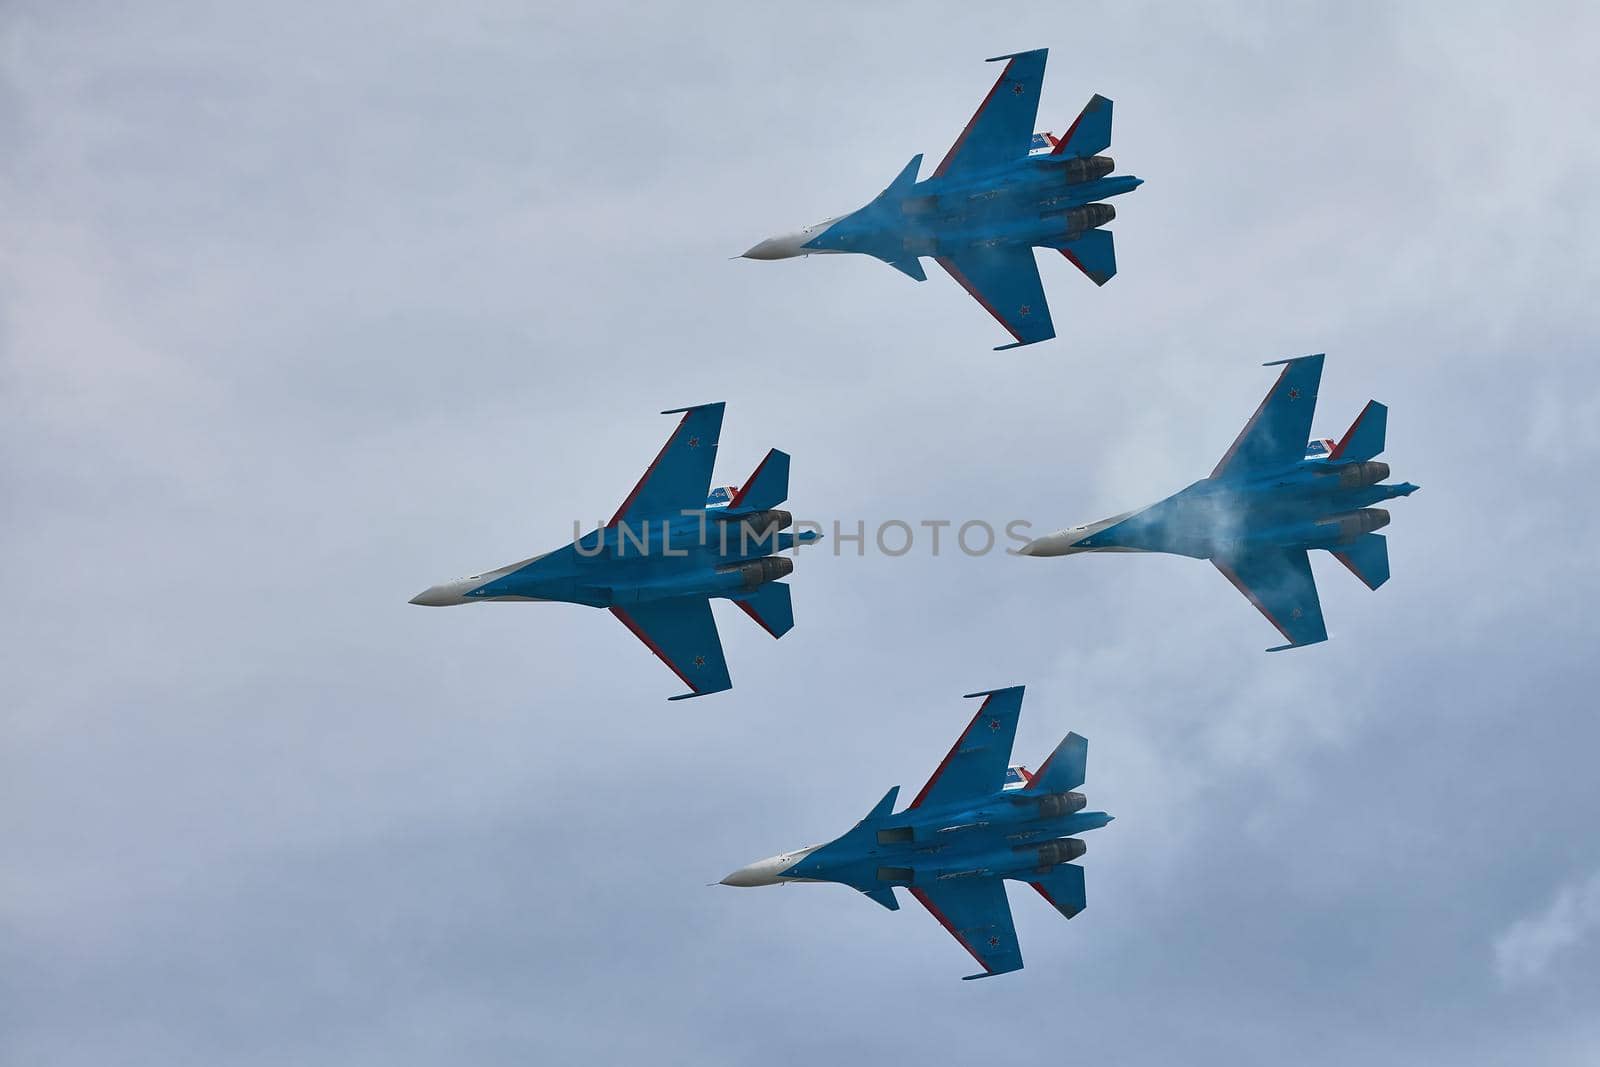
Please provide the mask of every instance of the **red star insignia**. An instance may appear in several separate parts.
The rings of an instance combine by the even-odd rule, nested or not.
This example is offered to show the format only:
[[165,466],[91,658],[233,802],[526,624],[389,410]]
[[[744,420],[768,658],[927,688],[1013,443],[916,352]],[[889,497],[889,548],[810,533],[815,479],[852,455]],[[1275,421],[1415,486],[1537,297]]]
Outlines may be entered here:
[[698,436],[691,436],[687,443],[689,448],[697,448],[700,442]]
[[991,936],[988,940],[989,947],[998,947],[1000,943],[1000,939],[995,936]]
[[1301,391],[1296,387],[1291,387],[1287,394],[1291,401],[1300,399]]
[[1031,314],[1031,306],[1024,304],[1019,309],[1019,315],[1024,316]]
[[1291,618],[1297,620],[1303,618],[1303,612],[1298,606],[1291,611]]
[[693,662],[696,667],[703,667],[706,662],[706,658],[702,655],[698,655],[694,657]]
[[991,719],[988,723],[988,728],[993,732],[999,731],[1001,727],[1001,722],[997,719]]
[[1025,87],[1023,83],[1019,82],[1015,82],[1012,88],[1012,92],[1016,95],[1022,95],[1025,91]]

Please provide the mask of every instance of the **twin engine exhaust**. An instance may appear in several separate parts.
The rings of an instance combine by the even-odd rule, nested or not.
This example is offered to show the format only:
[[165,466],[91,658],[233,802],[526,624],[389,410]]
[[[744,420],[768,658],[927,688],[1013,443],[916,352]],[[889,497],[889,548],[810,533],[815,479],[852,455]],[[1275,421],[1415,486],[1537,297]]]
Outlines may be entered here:
[[742,588],[748,590],[784,577],[792,573],[794,566],[793,560],[785,556],[769,556],[726,567],[718,568],[718,574],[739,574]]

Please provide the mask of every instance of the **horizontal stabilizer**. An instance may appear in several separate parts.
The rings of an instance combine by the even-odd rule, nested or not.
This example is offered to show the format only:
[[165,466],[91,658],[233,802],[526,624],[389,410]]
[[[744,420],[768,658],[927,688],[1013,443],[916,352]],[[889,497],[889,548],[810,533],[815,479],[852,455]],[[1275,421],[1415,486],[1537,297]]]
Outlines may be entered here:
[[1070,791],[1082,786],[1086,778],[1087,739],[1075,733],[1069,733],[1033,775],[1028,786],[1028,792],[1044,794]]
[[892,887],[884,886],[864,891],[865,895],[877,903],[891,911],[899,910],[899,905]]
[[790,465],[790,455],[779,450],[771,449],[745,483],[734,495],[728,506],[730,511],[741,510],[761,510],[775,507],[787,500]]
[[1361,461],[1369,460],[1382,453],[1385,448],[1387,406],[1370,400],[1328,457],[1333,460],[1344,460]]
[[794,626],[790,586],[781,582],[768,582],[747,593],[733,597],[734,603],[774,638],[780,638]]
[[1370,589],[1375,590],[1388,580],[1390,573],[1386,539],[1384,535],[1373,533],[1364,534],[1348,545],[1342,547],[1332,553],[1336,558]]
[[1098,286],[1106,284],[1117,272],[1113,236],[1111,232],[1100,229],[1092,229],[1059,249],[1063,255]]
[[1045,874],[1030,881],[1031,886],[1064,916],[1069,919],[1073,917],[1086,907],[1084,872],[1082,868],[1071,864],[1061,864]]
[[1097,93],[1088,103],[1072,125],[1056,144],[1052,154],[1084,158],[1098,154],[1108,148],[1111,142],[1113,102]]

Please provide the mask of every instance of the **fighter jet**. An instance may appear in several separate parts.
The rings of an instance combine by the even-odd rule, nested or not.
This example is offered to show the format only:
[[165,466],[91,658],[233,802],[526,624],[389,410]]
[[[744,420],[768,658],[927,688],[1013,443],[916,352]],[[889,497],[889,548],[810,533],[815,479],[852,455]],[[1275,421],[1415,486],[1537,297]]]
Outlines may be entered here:
[[1372,590],[1390,577],[1386,538],[1374,532],[1390,524],[1390,512],[1370,505],[1413,493],[1419,487],[1410,483],[1379,485],[1391,473],[1388,464],[1373,459],[1385,449],[1387,407],[1370,400],[1342,438],[1308,440],[1324,358],[1319,354],[1265,364],[1283,366],[1277,381],[1209,477],[1150,507],[1043,536],[1019,550],[1025,556],[1058,556],[1086,552],[1169,552],[1209,560],[1273,624],[1288,642],[1267,650],[1276,651],[1326,641],[1327,634],[1308,555],[1310,549],[1326,549]]
[[409,602],[428,607],[492,601],[558,601],[608,609],[691,689],[673,700],[729,690],[732,685],[709,599],[729,598],[775,639],[794,625],[789,586],[778,580],[793,572],[792,558],[778,554],[818,539],[816,531],[786,532],[793,523],[791,512],[776,509],[787,498],[790,456],[771,449],[742,487],[709,489],[725,406],[721,402],[663,412],[683,415],[674,433],[608,523],[566,547],[480,574],[430,587]]
[[894,786],[852,830],[835,840],[760,860],[729,874],[720,884],[743,887],[799,882],[836,882],[852,887],[887,909],[899,910],[894,887],[906,888],[984,969],[967,980],[1020,970],[1023,963],[1003,880],[1026,882],[1069,920],[1086,907],[1084,869],[1071,862],[1085,854],[1085,844],[1075,836],[1113,821],[1107,813],[1083,811],[1087,799],[1077,790],[1085,781],[1087,741],[1070,732],[1036,773],[1009,763],[1025,687],[1016,686],[967,696],[984,698],[978,712],[910,805],[900,813],[893,812],[900,787]]
[[1007,61],[1001,75],[931,177],[917,181],[923,156],[917,154],[878,197],[858,211],[760,242],[743,254],[743,259],[774,260],[820,253],[861,253],[878,258],[919,282],[926,278],[919,256],[930,256],[1015,338],[997,351],[1051,339],[1055,331],[1032,249],[1036,246],[1057,250],[1097,285],[1103,285],[1117,272],[1112,234],[1100,228],[1115,218],[1115,208],[1101,201],[1134,190],[1143,180],[1129,176],[1111,176],[1115,161],[1101,154],[1111,142],[1112,101],[1096,94],[1061,138],[1034,131],[1047,52],[1046,48],[989,59]]

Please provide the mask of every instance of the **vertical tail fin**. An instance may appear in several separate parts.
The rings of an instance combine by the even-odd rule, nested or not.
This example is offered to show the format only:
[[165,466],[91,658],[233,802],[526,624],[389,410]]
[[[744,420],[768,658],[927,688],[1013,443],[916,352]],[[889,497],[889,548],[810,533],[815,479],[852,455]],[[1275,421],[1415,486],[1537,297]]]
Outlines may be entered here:
[[1033,775],[1027,788],[1030,793],[1054,793],[1070,791],[1082,786],[1086,778],[1087,739],[1075,733],[1069,733]]
[[787,499],[790,462],[790,455],[776,449],[771,449],[746,482],[735,494],[728,506],[730,510],[745,509],[757,510],[775,507]]
[[1370,400],[1329,455],[1332,460],[1369,460],[1383,452],[1385,447],[1387,409],[1385,405]]
[[1382,534],[1368,533],[1361,536],[1351,543],[1331,552],[1335,557],[1370,589],[1375,590],[1387,581],[1390,576],[1386,539]]
[[1112,135],[1112,101],[1096,93],[1056,144],[1052,154],[1079,157],[1087,157],[1095,155],[1109,147]]

